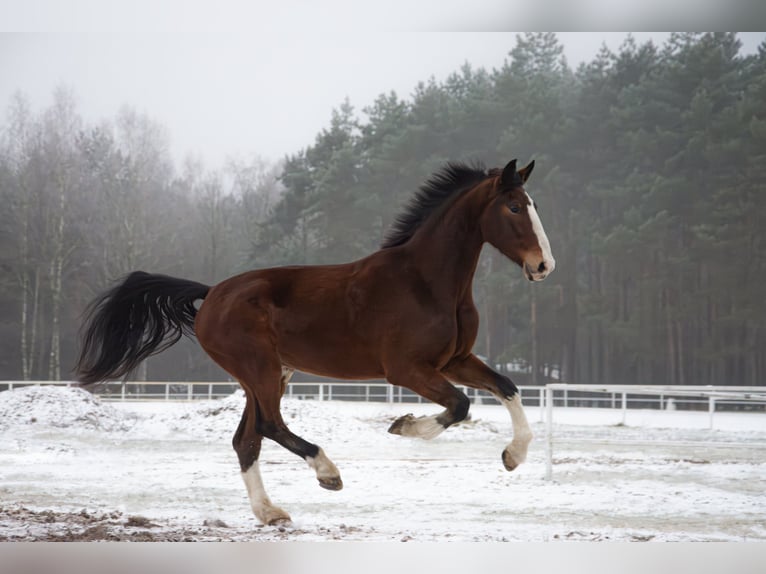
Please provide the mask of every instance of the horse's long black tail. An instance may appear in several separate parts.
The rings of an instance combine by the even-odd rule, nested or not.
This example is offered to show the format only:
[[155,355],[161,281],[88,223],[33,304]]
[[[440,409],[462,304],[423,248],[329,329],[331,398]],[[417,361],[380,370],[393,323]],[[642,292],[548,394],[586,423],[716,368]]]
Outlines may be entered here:
[[103,381],[120,379],[137,367],[141,361],[153,354],[161,352],[177,342],[182,335],[193,336],[194,319],[197,311],[193,303],[199,299],[204,299],[211,287],[196,282],[167,276],[136,271],[91,303],[87,311],[82,333],[82,347],[75,369],[78,380],[85,384],[91,384]]

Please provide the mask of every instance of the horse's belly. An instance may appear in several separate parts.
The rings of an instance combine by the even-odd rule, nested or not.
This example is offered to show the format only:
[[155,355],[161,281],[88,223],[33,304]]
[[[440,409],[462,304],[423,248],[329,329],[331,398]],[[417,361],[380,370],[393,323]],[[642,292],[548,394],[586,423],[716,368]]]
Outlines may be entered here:
[[380,378],[384,376],[384,372],[377,347],[344,330],[320,329],[305,328],[301,333],[291,332],[282,332],[277,334],[277,350],[283,364],[297,370],[331,378],[354,379],[363,379]]
[[345,352],[343,350],[320,348],[305,349],[301,353],[294,349],[280,350],[279,354],[284,365],[296,370],[320,376],[332,378],[360,380],[367,379],[384,378],[385,374],[379,362],[364,354],[355,353],[351,351]]

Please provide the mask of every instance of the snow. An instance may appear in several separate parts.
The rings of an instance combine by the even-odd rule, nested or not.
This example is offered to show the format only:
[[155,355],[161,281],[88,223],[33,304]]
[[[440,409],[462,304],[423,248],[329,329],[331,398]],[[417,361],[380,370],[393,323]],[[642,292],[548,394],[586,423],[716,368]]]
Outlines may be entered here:
[[0,393],[0,431],[31,425],[58,428],[69,428],[74,427],[99,430],[125,430],[131,426],[131,417],[101,402],[96,396],[82,389],[61,387],[29,386],[10,392]]
[[435,414],[441,408],[427,404],[395,404],[283,399],[283,417],[295,433],[320,446],[340,469],[345,488],[337,493],[321,489],[306,462],[267,440],[260,458],[264,483],[271,499],[293,516],[292,527],[261,526],[251,513],[231,440],[245,402],[241,391],[218,401],[183,402],[107,403],[81,389],[41,386],[0,392],[0,540],[256,540],[465,541],[632,540],[713,541],[766,540],[766,413],[716,413],[715,430],[709,430],[707,412],[629,410],[624,426],[621,412],[604,409],[555,409],[554,480],[545,482],[544,428],[536,408],[526,409],[535,434],[527,462],[511,473],[505,472],[499,455],[511,438],[511,423],[506,409],[499,405],[473,405],[471,420],[449,429],[431,441],[391,435],[385,431],[394,419],[406,413]]

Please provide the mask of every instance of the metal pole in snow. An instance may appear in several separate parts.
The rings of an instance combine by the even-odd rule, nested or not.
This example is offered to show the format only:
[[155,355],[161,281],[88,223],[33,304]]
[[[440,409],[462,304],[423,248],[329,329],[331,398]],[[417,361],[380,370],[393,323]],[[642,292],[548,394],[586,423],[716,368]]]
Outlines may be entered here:
[[709,396],[709,426],[710,430],[714,430],[714,416],[716,404],[716,400],[713,396]]
[[627,406],[627,393],[623,391],[622,396],[622,423],[624,426],[626,422]]
[[545,388],[546,398],[545,406],[547,413],[545,419],[546,438],[545,443],[546,461],[545,480],[552,480],[552,445],[553,423],[553,390],[550,386]]

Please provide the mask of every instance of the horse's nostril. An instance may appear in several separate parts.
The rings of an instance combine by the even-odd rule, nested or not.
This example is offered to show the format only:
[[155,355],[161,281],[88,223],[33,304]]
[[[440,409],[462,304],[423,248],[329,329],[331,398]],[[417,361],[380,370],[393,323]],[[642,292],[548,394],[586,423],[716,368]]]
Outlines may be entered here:
[[545,262],[541,262],[538,267],[538,272],[543,272],[546,270],[546,266]]

